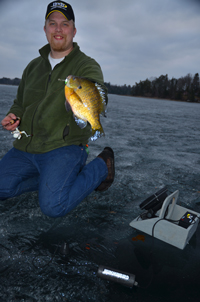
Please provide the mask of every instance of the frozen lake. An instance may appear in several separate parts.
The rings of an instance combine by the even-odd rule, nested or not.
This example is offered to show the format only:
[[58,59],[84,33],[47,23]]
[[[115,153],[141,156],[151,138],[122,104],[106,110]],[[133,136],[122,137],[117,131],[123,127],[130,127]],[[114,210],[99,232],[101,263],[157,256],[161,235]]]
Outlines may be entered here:
[[[141,213],[139,205],[145,199],[166,185],[169,193],[179,190],[178,204],[189,209],[200,212],[200,104],[162,100],[109,95],[107,118],[101,118],[106,136],[90,143],[89,147],[90,151],[88,161],[92,160],[106,146],[110,146],[115,150],[116,176],[114,183],[110,189],[104,193],[94,192],[83,201],[77,208],[64,218],[58,219],[48,218],[41,213],[38,203],[37,192],[24,194],[19,197],[0,202],[0,302],[34,302],[59,301],[82,302],[93,301],[97,302],[166,301],[199,301],[200,287],[200,227],[197,231],[185,249],[181,250],[145,234],[142,241],[135,238],[142,233],[130,227],[129,223]],[[111,281],[107,281],[97,277],[97,271],[100,264],[134,274],[140,287],[127,288]],[[0,90],[0,119],[3,119],[15,96],[17,87],[1,85]],[[11,148],[13,139],[10,133],[0,128],[0,138],[1,142],[0,159]],[[67,259],[60,255],[60,247],[65,242],[69,243],[70,253]]]

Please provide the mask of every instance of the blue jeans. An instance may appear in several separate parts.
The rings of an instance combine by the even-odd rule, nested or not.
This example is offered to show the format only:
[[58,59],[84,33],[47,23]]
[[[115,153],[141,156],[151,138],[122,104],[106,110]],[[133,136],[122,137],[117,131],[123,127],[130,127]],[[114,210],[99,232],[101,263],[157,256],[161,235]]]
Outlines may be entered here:
[[105,162],[100,158],[96,158],[86,165],[87,155],[85,148],[81,146],[72,145],[70,146],[62,147],[43,154],[33,154],[24,152],[13,148],[4,156],[0,162],[0,200],[1,200],[17,196],[25,192],[38,191],[39,195],[39,202],[41,210],[45,215],[52,217],[60,217],[65,215],[75,207],[88,195],[96,188],[97,188],[102,181],[106,179],[108,172]]

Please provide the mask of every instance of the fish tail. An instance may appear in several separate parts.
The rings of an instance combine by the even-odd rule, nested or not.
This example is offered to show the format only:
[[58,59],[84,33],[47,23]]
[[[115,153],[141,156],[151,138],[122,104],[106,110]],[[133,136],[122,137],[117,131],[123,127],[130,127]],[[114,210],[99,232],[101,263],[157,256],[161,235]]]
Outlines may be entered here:
[[102,127],[102,125],[100,128],[96,130],[92,129],[92,136],[90,137],[91,141],[94,141],[99,138],[105,135],[104,131]]

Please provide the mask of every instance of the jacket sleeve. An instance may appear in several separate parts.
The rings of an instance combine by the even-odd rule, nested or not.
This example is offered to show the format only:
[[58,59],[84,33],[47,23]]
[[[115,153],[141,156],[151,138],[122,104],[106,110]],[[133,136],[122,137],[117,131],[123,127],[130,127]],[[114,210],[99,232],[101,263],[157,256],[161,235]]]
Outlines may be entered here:
[[87,57],[87,59],[79,68],[77,76],[80,76],[88,79],[99,84],[100,84],[104,91],[106,98],[106,104],[108,101],[107,92],[107,88],[104,84],[104,80],[102,71],[100,65],[93,59],[89,57]]

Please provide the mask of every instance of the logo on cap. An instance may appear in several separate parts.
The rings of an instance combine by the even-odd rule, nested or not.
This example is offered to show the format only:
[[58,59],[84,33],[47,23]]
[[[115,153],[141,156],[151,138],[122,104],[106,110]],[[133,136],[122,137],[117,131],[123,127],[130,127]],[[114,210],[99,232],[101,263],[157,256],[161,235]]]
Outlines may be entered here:
[[67,7],[67,5],[61,2],[53,2],[52,5],[51,9],[59,8],[62,9],[66,9]]

